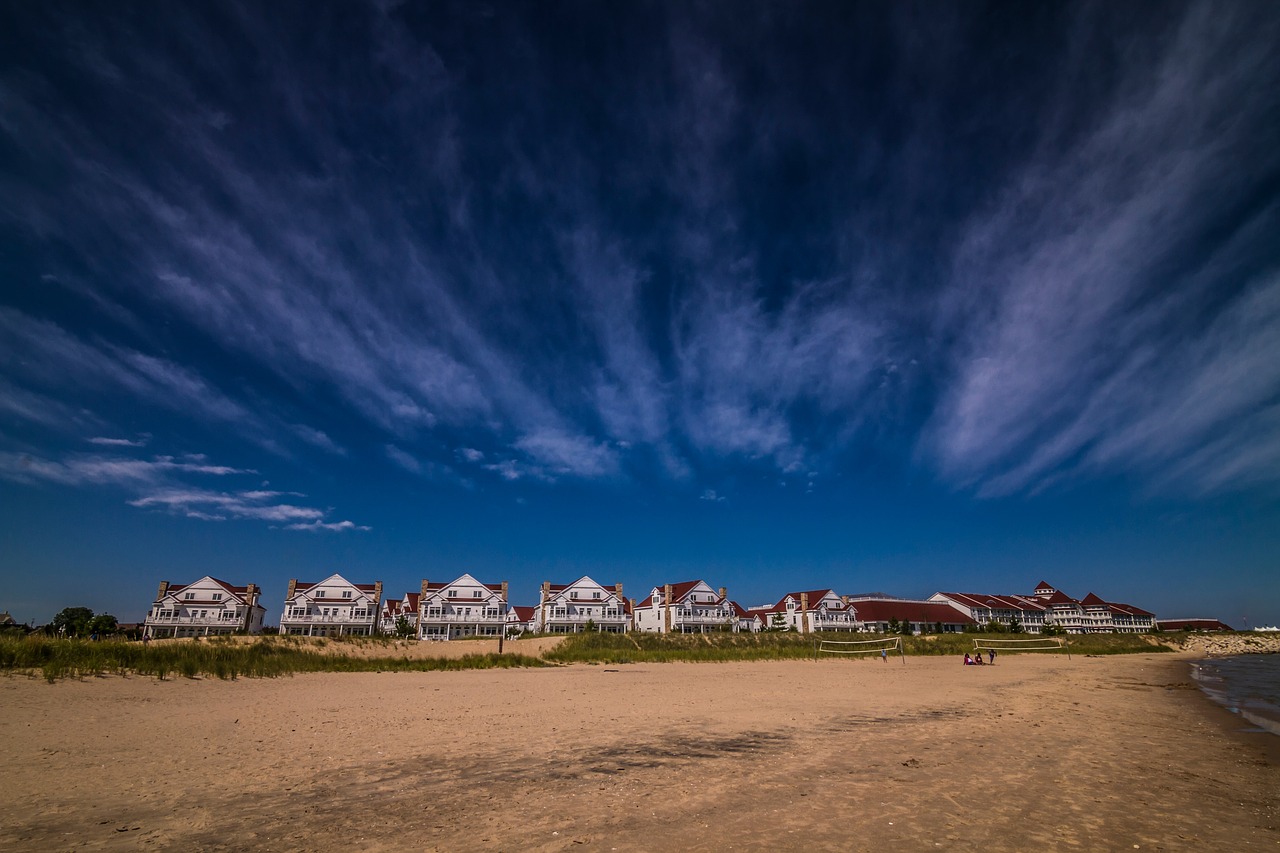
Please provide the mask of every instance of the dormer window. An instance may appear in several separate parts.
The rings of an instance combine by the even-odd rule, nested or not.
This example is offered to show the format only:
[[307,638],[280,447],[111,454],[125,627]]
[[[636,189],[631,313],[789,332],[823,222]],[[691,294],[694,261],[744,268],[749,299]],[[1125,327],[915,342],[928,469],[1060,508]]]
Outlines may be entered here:
[[317,591],[316,596],[318,598],[324,598],[326,595],[326,591],[322,589],[322,590]]
[[222,593],[215,593],[211,596],[213,601],[222,601]]
[[480,590],[474,590],[473,593],[473,598],[477,598],[477,599],[482,597],[482,591]]
[[350,599],[352,595],[351,590],[344,590],[341,596],[345,599]]
[[593,599],[598,600],[601,598],[601,593],[598,591],[594,592],[593,593]]
[[456,589],[449,589],[448,592],[448,598],[456,598],[458,594]]
[[184,600],[192,600],[195,598],[195,594],[192,592],[188,592],[184,593]]
[[578,599],[578,593],[576,590],[571,592],[570,599],[574,600]]

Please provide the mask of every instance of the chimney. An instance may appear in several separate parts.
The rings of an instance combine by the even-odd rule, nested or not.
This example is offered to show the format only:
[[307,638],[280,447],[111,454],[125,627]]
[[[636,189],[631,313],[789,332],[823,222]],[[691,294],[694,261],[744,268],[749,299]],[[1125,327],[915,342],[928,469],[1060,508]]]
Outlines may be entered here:
[[720,587],[718,590],[718,594],[721,600],[727,599],[727,587]]
[[286,601],[291,601],[294,599],[297,585],[297,579],[289,579]]
[[623,583],[617,583],[614,587],[615,594],[616,594],[620,601],[623,597]]
[[504,580],[501,584],[501,598],[504,603],[508,601],[508,592],[509,582]]
[[375,614],[380,609],[382,596],[383,585],[382,581],[376,581],[374,587],[374,594],[373,601]]
[[541,588],[540,602],[544,604],[548,602],[550,597],[550,581],[544,581]]
[[424,604],[428,596],[429,580],[424,578],[421,582],[420,591],[420,607]]
[[672,629],[671,620],[671,609],[672,587],[670,584],[664,584],[663,589],[664,615],[664,622],[663,633],[670,633]]
[[547,618],[546,611],[550,597],[550,581],[544,581],[541,586],[538,616],[538,620],[534,630],[544,633],[547,629]]
[[801,633],[809,633],[809,617],[808,612],[809,608],[808,597],[808,593],[801,593],[800,598],[801,621],[800,630]]
[[157,601],[163,598],[166,594],[170,585],[169,581],[161,581],[157,593]]
[[258,596],[258,588],[254,583],[249,583],[246,587],[245,600],[246,604],[244,621],[241,627],[247,632],[250,631],[254,606],[256,605]]
[[847,607],[850,601],[850,595],[844,595],[839,597],[843,604]]

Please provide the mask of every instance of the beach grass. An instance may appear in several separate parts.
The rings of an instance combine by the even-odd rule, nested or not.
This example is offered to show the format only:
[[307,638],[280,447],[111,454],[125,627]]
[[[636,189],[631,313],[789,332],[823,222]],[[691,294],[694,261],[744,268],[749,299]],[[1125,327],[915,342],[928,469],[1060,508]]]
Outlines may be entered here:
[[[816,652],[815,635],[767,632],[758,634],[633,634],[590,633],[569,635],[563,643],[543,655],[546,660],[561,663],[697,662],[803,659],[814,659]],[[908,656],[954,656],[958,658],[974,650],[974,639],[1029,639],[1028,635],[996,634],[942,634],[903,637],[903,652]],[[1173,651],[1138,634],[1094,634],[1068,637],[1072,655],[1103,655]],[[892,636],[861,633],[824,635],[829,640],[868,640]],[[877,656],[876,652],[862,655],[829,655],[848,659],[860,659]],[[1067,654],[1067,650],[1035,651],[1039,654]],[[1033,653],[1001,649],[997,655]]]
[[264,637],[252,642],[217,642],[143,643],[119,640],[92,641],[79,639],[60,639],[34,635],[20,638],[0,637],[0,672],[41,674],[46,680],[111,674],[150,676],[163,679],[173,676],[230,679],[241,677],[268,678],[311,672],[406,672],[547,666],[543,659],[522,655],[475,654],[454,658],[362,657],[316,652],[276,638]]

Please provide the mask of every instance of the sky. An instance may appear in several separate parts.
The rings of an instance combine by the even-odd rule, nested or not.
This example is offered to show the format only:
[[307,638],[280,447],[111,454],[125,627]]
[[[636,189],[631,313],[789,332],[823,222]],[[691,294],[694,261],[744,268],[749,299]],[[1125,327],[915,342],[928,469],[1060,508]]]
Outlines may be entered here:
[[939,590],[1028,594],[1043,579],[1078,599],[1090,592],[1171,618],[1205,616],[1243,627],[1280,622],[1280,51],[1280,6],[1264,3],[358,3],[30,3],[0,2],[0,608],[36,624],[79,604],[140,621],[161,580],[255,582],[275,623],[289,578],[381,580],[391,596],[468,572],[486,582],[510,581],[513,604],[534,604],[540,583],[589,576],[642,599],[655,584],[701,578],[751,606],[801,588],[925,597]]

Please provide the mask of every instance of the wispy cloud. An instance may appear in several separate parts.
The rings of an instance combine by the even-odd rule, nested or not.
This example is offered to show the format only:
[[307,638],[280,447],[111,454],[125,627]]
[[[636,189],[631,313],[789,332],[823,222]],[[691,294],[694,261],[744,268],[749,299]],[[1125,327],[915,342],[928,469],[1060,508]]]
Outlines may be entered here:
[[88,442],[96,445],[112,447],[142,447],[146,445],[146,439],[129,439],[97,436],[87,439]]
[[[1130,67],[1078,140],[1046,134],[1039,157],[1026,165],[990,212],[974,220],[956,261],[956,290],[972,300],[947,320],[963,324],[954,364],[955,378],[943,395],[926,437],[945,477],[993,496],[1026,490],[1069,472],[1138,470],[1152,475],[1168,463],[1213,450],[1216,466],[1181,466],[1192,489],[1216,489],[1247,481],[1231,457],[1257,458],[1257,445],[1249,440],[1225,447],[1219,439],[1261,432],[1250,422],[1269,417],[1267,405],[1279,387],[1275,278],[1250,282],[1240,263],[1266,245],[1280,223],[1275,206],[1246,211],[1236,206],[1255,180],[1280,168],[1276,147],[1259,148],[1260,120],[1274,110],[1280,72],[1265,39],[1245,35],[1259,25],[1276,35],[1275,20],[1262,21],[1243,7],[1229,10],[1194,4],[1152,62]],[[1192,258],[1197,268],[1192,275],[1183,271]],[[1264,478],[1280,479],[1273,465]]]
[[64,486],[115,487],[135,494],[126,503],[137,508],[156,510],[200,520],[219,521],[234,519],[297,523],[324,523],[331,510],[304,506],[280,500],[287,497],[306,497],[298,493],[264,489],[216,490],[189,484],[192,479],[211,477],[220,479],[256,475],[256,471],[212,464],[201,454],[186,457],[156,456],[149,459],[77,454],[56,461],[27,454],[0,452],[0,478],[24,484],[51,483]]

